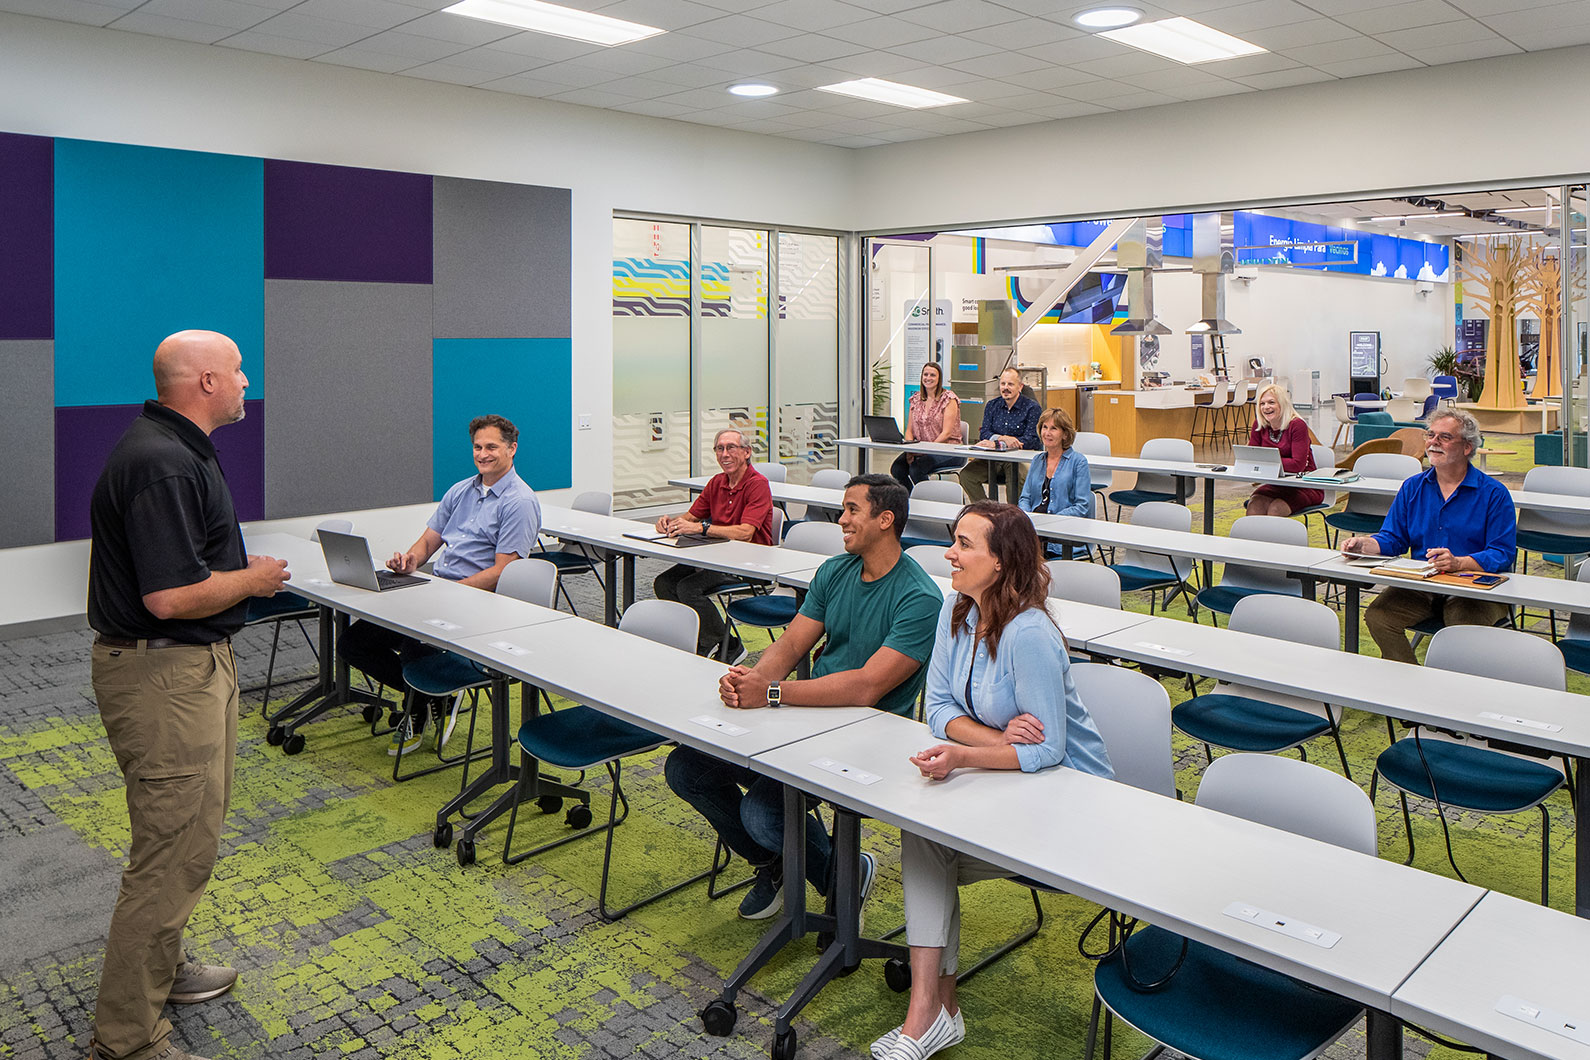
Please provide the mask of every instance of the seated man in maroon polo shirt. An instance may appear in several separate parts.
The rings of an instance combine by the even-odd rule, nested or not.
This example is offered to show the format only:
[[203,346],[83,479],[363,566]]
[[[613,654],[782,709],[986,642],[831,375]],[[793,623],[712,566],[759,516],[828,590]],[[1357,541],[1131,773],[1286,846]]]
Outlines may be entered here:
[[[771,545],[772,505],[769,481],[750,464],[751,448],[741,430],[730,428],[719,431],[714,440],[714,454],[721,469],[683,515],[659,517],[656,532],[672,536],[701,533],[714,537]],[[698,569],[682,563],[667,569],[655,579],[653,588],[656,598],[683,602],[700,615],[698,654],[709,655],[718,649],[724,634],[724,623],[711,597],[720,586],[741,580],[733,575]],[[726,661],[736,663],[747,655],[737,637],[729,642]]]

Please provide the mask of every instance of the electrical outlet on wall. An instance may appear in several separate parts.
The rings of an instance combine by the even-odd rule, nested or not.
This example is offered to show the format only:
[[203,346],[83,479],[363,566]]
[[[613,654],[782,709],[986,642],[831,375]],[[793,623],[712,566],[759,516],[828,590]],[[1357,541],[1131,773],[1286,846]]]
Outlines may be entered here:
[[578,418],[578,429],[583,431],[592,429],[592,416],[589,414],[581,414]]

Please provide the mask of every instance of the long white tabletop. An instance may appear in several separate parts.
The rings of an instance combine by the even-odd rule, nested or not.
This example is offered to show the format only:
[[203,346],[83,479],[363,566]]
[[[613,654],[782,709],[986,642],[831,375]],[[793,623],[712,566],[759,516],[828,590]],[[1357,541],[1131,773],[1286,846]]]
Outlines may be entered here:
[[[1482,889],[1063,768],[1033,773],[962,770],[943,782],[927,782],[906,758],[937,742],[922,724],[882,713],[862,723],[757,756],[756,769],[854,810],[1277,970],[1382,1010],[1389,1008],[1393,992],[1481,898]],[[1266,929],[1226,912],[1235,904],[1255,908],[1341,934],[1329,948]]]
[[1590,922],[1508,896],[1490,891],[1393,995],[1391,1013],[1399,1018],[1513,1060],[1590,1060]]

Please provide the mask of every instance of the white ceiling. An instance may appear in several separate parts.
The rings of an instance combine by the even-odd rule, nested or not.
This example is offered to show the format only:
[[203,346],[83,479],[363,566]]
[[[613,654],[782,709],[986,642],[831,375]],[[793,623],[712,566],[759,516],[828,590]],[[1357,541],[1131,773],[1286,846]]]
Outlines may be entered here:
[[[1070,24],[1072,14],[1097,4],[1067,0],[558,0],[567,4],[666,29],[667,33],[621,47],[603,48],[445,14],[450,0],[0,0],[0,10],[110,28],[846,147],[862,147],[1523,52],[1590,43],[1590,0],[1129,0],[1151,19],[1185,15],[1269,49],[1267,54],[1186,67],[1091,35]],[[965,96],[966,104],[914,111],[813,91],[818,86],[870,75]],[[764,81],[782,90],[767,100],[740,100],[724,90],[742,79]]]

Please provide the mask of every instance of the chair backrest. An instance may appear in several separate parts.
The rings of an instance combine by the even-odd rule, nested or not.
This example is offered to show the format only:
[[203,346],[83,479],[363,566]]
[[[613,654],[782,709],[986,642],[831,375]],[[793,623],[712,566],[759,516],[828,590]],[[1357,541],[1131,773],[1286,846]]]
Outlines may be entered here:
[[572,510],[609,516],[612,514],[612,497],[610,493],[598,491],[587,491],[577,495],[571,505]]
[[1120,609],[1121,605],[1121,588],[1120,579],[1116,572],[1103,564],[1072,560],[1052,559],[1047,561],[1051,576],[1049,597]]
[[1491,626],[1455,625],[1443,627],[1431,639],[1426,658],[1426,666],[1477,676],[1482,676],[1561,691],[1565,689],[1565,665],[1561,651],[1551,641],[1520,630]]
[[1422,408],[1422,401],[1410,397],[1392,398],[1388,403],[1386,409],[1395,422],[1406,422],[1415,418]]
[[[1590,613],[1583,613],[1575,612],[1570,617],[1566,633],[1566,638],[1579,639],[1590,639]],[[1575,578],[1579,583],[1590,583],[1590,561],[1580,563]]]
[[771,482],[787,482],[787,468],[779,462],[755,462],[752,466]]
[[[1187,506],[1171,502],[1154,501],[1135,506],[1130,518],[1131,525],[1191,532],[1191,511]],[[1193,565],[1188,559],[1175,559],[1165,555],[1123,548],[1116,550],[1116,565],[1133,566],[1161,572],[1183,581],[1190,575]]]
[[823,468],[814,472],[809,483],[812,487],[843,490],[851,477],[850,473],[842,469],[832,468]]
[[1451,375],[1437,375],[1432,380],[1432,393],[1441,398],[1456,398],[1458,389],[1456,377]]
[[1102,737],[1117,781],[1171,798],[1176,798],[1169,697],[1163,685],[1141,672],[1117,666],[1078,663],[1069,668],[1079,696]]
[[[1238,539],[1308,546],[1308,531],[1304,524],[1291,518],[1275,516],[1243,516],[1234,521],[1229,536]],[[1227,563],[1224,568],[1220,584],[1226,587],[1262,590],[1269,593],[1282,593],[1297,596],[1301,596],[1301,581],[1288,577],[1285,571]]]
[[337,533],[351,534],[353,530],[353,522],[345,518],[328,518],[320,521],[309,535],[309,540],[319,543],[319,531],[325,530]]
[[785,520],[785,513],[776,506],[772,509],[770,530],[771,541],[775,546],[783,540],[783,528]]
[[952,571],[949,562],[945,557],[946,546],[932,544],[917,544],[904,549],[905,554],[913,559],[929,575],[950,578]]
[[969,444],[969,423],[964,418],[960,421],[961,443],[963,446]]
[[[1192,442],[1188,439],[1170,438],[1154,438],[1146,441],[1140,451],[1140,458],[1152,460],[1177,461],[1191,463],[1195,460]],[[1176,476],[1157,473],[1138,473],[1135,489],[1172,494],[1177,493]]]
[[[1362,478],[1392,479],[1404,480],[1421,471],[1422,467],[1418,460],[1403,453],[1371,452],[1360,455],[1353,468]],[[1356,493],[1349,491],[1345,510],[1357,514],[1384,516],[1388,511],[1395,495]]]
[[1218,380],[1212,390],[1210,403],[1206,408],[1213,410],[1223,408],[1231,398],[1232,384],[1226,380]]
[[1377,393],[1360,392],[1352,395],[1351,400],[1354,405],[1359,405],[1370,404],[1381,405],[1382,400]]
[[1240,409],[1251,402],[1254,392],[1249,384],[1250,380],[1243,380],[1233,386],[1229,403],[1232,407]]
[[548,560],[529,557],[514,560],[505,566],[500,574],[496,591],[501,595],[547,607],[555,607],[558,567]]
[[1439,395],[1432,394],[1428,394],[1424,397],[1422,408],[1417,418],[1420,421],[1427,421],[1436,410],[1442,400]]
[[634,602],[626,608],[618,626],[620,630],[693,654],[696,648],[699,623],[699,616],[691,607],[675,601],[649,599]]
[[1404,379],[1402,387],[1404,396],[1421,401],[1432,394],[1431,382],[1427,377],[1409,377]]
[[[1315,468],[1320,469],[1330,468],[1336,466],[1336,460],[1334,450],[1329,446],[1314,442],[1311,447]],[[1328,506],[1335,504],[1337,497],[1337,492],[1333,490],[1324,490],[1322,503]]]
[[1344,395],[1337,394],[1332,396],[1333,409],[1337,418],[1340,423],[1351,423],[1353,418],[1353,412]]
[[[960,505],[965,503],[965,495],[958,481],[949,479],[941,480],[928,479],[918,483],[911,490],[910,497],[912,501],[918,500],[949,503]],[[908,519],[904,536],[948,543],[950,539],[950,528],[944,521],[933,519],[913,518]]]
[[1206,767],[1195,800],[1199,806],[1374,856],[1377,852],[1376,820],[1373,806],[1365,792],[1352,781],[1315,764],[1276,755],[1235,753],[1223,755]]
[[1341,630],[1336,612],[1323,603],[1295,597],[1268,594],[1245,597],[1237,602],[1230,617],[1230,630],[1264,636],[1296,643],[1337,650],[1341,647]]
[[[1086,432],[1078,431],[1075,436],[1072,447],[1085,456],[1111,456],[1110,438],[1101,432]],[[1113,474],[1111,470],[1094,466],[1090,459],[1090,486],[1095,489],[1107,488],[1112,484]]]
[[[1590,498],[1590,469],[1577,467],[1543,465],[1534,467],[1525,474],[1523,490]],[[1545,512],[1524,508],[1518,512],[1518,527],[1522,529],[1580,536],[1590,536],[1590,523],[1583,516]]]
[[837,555],[844,551],[843,532],[837,523],[804,521],[792,525],[789,533],[781,543],[784,548],[825,556]]
[[1422,460],[1425,454],[1426,442],[1425,433],[1422,428],[1400,428],[1392,432],[1389,437],[1398,441],[1402,448],[1402,453],[1417,460]]

